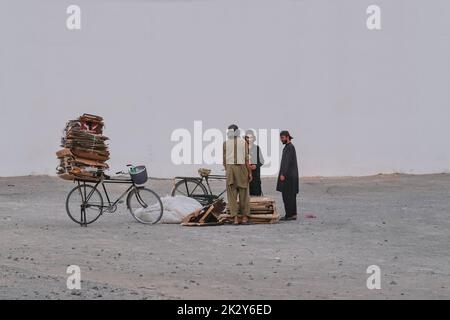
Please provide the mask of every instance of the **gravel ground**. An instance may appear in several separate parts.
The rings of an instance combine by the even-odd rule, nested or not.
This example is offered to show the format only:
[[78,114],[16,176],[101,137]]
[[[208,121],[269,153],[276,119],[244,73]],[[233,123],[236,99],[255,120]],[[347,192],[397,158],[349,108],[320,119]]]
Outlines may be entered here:
[[[198,227],[184,227],[177,225],[142,225],[134,221],[123,204],[115,214],[106,214],[88,228],[81,228],[70,220],[65,212],[65,197],[74,184],[53,177],[39,176],[0,178],[0,299],[361,299],[450,299],[450,174],[416,176],[402,175],[383,175],[359,178],[302,178],[299,203],[302,212],[300,221],[266,225]],[[381,290],[370,290],[366,288],[367,268],[370,264],[381,267]],[[69,290],[66,285],[68,265],[78,265],[81,269],[81,290]],[[170,193],[171,180],[152,180],[147,184],[161,195]],[[281,197],[274,191],[275,179],[264,179],[263,185],[266,195],[274,196],[283,215]],[[311,214],[317,218],[305,218]]]

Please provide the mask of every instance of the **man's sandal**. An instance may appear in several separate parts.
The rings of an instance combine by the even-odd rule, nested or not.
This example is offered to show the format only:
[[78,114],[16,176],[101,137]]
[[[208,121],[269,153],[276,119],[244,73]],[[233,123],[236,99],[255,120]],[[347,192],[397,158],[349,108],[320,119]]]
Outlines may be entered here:
[[293,221],[297,220],[297,215],[294,215],[289,217],[283,216],[285,217],[280,218],[280,221]]

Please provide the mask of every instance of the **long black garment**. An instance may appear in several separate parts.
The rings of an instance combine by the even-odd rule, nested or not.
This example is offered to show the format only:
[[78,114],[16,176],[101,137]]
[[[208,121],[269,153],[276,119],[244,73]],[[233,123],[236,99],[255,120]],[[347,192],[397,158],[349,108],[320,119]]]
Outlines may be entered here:
[[[287,143],[283,150],[276,190],[282,192],[282,195],[285,208],[286,216],[289,217],[297,214],[297,208],[296,197],[299,192],[299,177],[297,160],[295,148],[292,143]],[[282,174],[285,178],[285,181],[280,181],[280,177]]]
[[[252,171],[252,180],[250,183],[250,187],[249,191],[251,196],[261,196],[262,194],[261,182],[260,169],[261,167],[264,163],[264,159],[261,152],[260,147],[257,145],[252,145],[252,146],[249,151],[250,155],[250,159],[252,160],[252,164],[256,164],[256,169]],[[253,161],[256,159],[255,163]]]

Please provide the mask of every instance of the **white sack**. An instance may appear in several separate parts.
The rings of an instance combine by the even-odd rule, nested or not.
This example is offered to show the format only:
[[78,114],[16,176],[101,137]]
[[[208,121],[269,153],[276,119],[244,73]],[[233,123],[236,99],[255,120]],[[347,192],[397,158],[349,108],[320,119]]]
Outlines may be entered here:
[[[163,205],[163,215],[159,223],[181,223],[183,218],[189,214],[202,207],[202,205],[195,199],[179,195],[173,196],[167,196],[160,198]],[[150,222],[155,220],[159,214],[159,206],[155,205],[147,208],[141,208],[136,210],[136,216],[142,220]]]

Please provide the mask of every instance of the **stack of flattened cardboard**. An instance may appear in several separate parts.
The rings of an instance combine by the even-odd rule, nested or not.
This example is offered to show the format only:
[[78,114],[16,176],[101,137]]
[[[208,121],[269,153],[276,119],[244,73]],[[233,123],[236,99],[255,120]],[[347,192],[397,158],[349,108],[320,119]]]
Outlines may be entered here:
[[60,162],[57,171],[58,176],[64,179],[69,180],[77,179],[91,181],[95,181],[99,180],[108,166],[106,162],[109,158],[108,146],[105,142],[109,139],[103,135],[104,122],[102,117],[88,114],[84,114],[76,120],[72,120],[68,121],[64,130],[64,135],[61,140],[61,146],[63,149],[59,150],[56,154]]
[[[266,224],[277,223],[280,217],[276,209],[275,200],[269,197],[250,197],[250,210],[249,221],[253,223],[260,224]],[[219,217],[219,221],[224,223],[228,223],[233,221],[233,217],[229,216],[229,208],[227,208],[227,213],[223,214]]]
[[224,212],[226,205],[221,197],[214,202],[195,211],[184,218],[181,225],[186,226],[205,226],[216,225],[220,224],[219,220],[219,216]]

